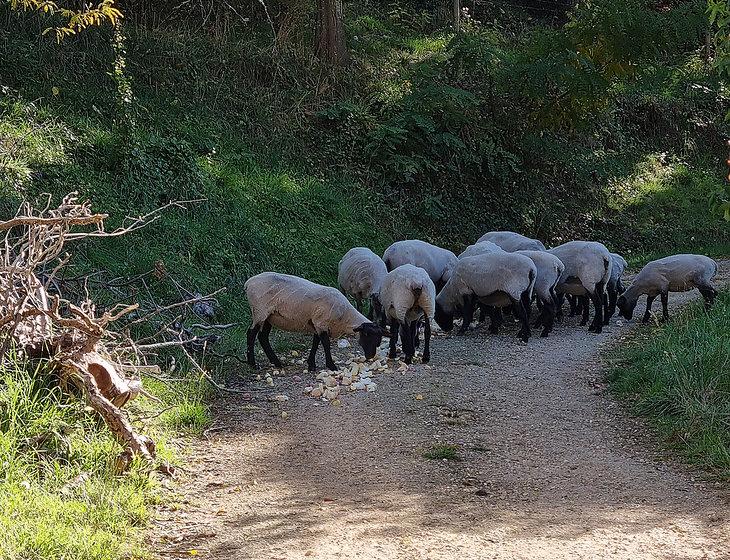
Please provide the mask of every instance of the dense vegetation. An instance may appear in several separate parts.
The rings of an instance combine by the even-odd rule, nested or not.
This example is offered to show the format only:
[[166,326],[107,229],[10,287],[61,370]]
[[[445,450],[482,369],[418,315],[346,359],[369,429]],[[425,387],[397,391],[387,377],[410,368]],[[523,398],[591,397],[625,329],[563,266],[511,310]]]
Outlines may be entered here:
[[[721,214],[730,195],[724,179],[727,91],[708,57],[706,0],[650,4],[637,0],[582,2],[568,13],[561,2],[475,2],[456,35],[441,2],[347,2],[345,23],[350,63],[332,69],[313,56],[312,6],[307,2],[261,2],[199,3],[155,2],[117,2],[125,16],[123,26],[93,28],[57,43],[53,34],[41,35],[51,23],[34,12],[16,12],[0,2],[0,219],[5,219],[21,199],[78,190],[111,216],[110,224],[176,199],[203,199],[186,210],[175,209],[137,235],[75,246],[74,272],[104,269],[110,277],[138,275],[161,265],[186,291],[203,293],[226,285],[219,312],[221,322],[245,321],[248,312],[240,290],[248,275],[270,268],[334,284],[338,259],[350,246],[367,245],[380,252],[394,239],[417,236],[457,250],[490,229],[509,227],[553,243],[577,237],[601,239],[636,263],[651,255],[686,250],[730,254],[730,229]],[[120,483],[107,463],[114,454],[108,434],[84,417],[82,405],[35,381],[21,368],[0,373],[0,558],[123,558],[140,553],[135,529],[148,518],[145,504],[156,497],[147,477],[133,475]],[[157,440],[184,426],[199,427],[206,421],[198,390],[182,389],[184,396],[168,395],[178,406],[159,418]],[[667,330],[648,351],[686,343],[678,333],[688,325],[722,327],[722,306],[709,320],[697,316]],[[627,374],[626,391],[644,394],[646,387],[678,387],[677,382],[652,377],[647,360]],[[180,288],[165,277],[149,277],[148,289],[158,298],[173,299]],[[227,351],[240,352],[240,331],[226,336]],[[88,470],[90,482],[59,491]],[[673,391],[655,409],[685,396]],[[167,390],[148,381],[158,395]],[[123,548],[104,544],[122,539]]]
[[610,377],[615,391],[632,402],[636,411],[652,420],[667,443],[685,455],[693,462],[725,478],[730,477],[730,388],[727,373],[730,363],[730,293],[724,291],[710,313],[705,313],[700,304],[692,306],[669,324],[636,337],[621,357],[621,362],[611,372]]

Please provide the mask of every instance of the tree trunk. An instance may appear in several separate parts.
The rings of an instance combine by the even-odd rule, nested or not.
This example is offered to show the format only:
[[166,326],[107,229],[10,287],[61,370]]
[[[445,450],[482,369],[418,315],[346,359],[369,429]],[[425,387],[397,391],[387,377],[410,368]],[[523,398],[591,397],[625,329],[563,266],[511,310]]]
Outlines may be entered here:
[[316,53],[324,63],[332,65],[343,65],[349,57],[345,42],[343,12],[343,0],[317,0],[318,12],[318,18],[316,40]]
[[454,29],[457,34],[460,30],[461,11],[460,0],[453,0],[454,24]]

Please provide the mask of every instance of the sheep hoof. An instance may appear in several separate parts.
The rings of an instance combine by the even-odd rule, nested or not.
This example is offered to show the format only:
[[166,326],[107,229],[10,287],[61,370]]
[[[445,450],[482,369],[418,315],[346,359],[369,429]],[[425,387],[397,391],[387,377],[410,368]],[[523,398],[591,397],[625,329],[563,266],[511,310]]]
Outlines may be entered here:
[[421,361],[424,364],[428,363],[430,360],[430,354],[423,354]]
[[410,365],[412,362],[412,356],[406,356],[403,361],[407,364]]
[[549,334],[550,331],[546,330],[543,330],[540,336],[542,338],[547,338]]
[[329,363],[331,364],[327,364],[327,369],[328,369],[332,371],[337,371],[338,369],[338,367],[333,363]]

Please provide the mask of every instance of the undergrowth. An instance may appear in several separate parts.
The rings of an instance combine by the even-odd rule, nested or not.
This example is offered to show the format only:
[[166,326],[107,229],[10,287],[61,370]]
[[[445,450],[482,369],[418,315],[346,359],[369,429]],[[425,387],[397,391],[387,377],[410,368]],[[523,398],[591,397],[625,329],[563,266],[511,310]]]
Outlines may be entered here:
[[628,346],[620,351],[620,362],[611,369],[609,376],[612,389],[631,404],[633,410],[651,421],[667,445],[675,449],[693,463],[726,479],[730,479],[730,344],[730,292],[725,291],[720,294],[714,307],[707,314],[700,303],[691,305],[665,325],[640,332],[632,338]]

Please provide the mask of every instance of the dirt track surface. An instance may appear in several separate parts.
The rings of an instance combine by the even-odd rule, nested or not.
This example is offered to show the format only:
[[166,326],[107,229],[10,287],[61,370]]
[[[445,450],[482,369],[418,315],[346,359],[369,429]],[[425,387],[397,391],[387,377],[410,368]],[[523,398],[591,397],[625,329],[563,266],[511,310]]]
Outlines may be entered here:
[[[295,382],[291,376],[301,375],[301,365],[276,380],[276,392],[290,395],[288,403],[267,403],[263,393],[254,393],[253,401],[231,396],[218,402],[211,440],[196,445],[180,491],[187,497],[178,511],[161,510],[152,539],[159,558],[266,559],[603,559],[730,559],[730,491],[665,458],[640,422],[627,416],[604,390],[599,352],[619,342],[633,325],[614,319],[601,335],[590,334],[573,319],[565,319],[548,339],[532,338],[526,346],[515,338],[517,327],[511,324],[497,337],[478,329],[465,336],[438,337],[432,344],[432,367],[413,366],[405,373],[379,375],[377,392],[346,394],[338,408],[300,394],[312,377]],[[461,461],[429,460],[422,455],[436,443],[458,444]],[[697,294],[670,294],[673,309]],[[724,261],[718,284],[730,280],[730,262]]]

